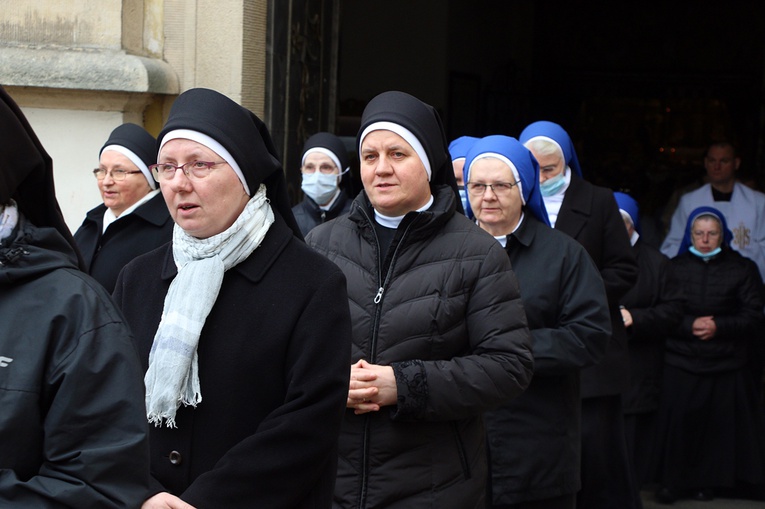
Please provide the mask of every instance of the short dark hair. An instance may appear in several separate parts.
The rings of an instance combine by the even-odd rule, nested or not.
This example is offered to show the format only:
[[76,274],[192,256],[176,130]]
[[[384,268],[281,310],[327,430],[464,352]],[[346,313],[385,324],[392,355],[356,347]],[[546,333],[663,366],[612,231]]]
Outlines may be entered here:
[[731,141],[727,139],[721,139],[719,140],[714,140],[709,144],[705,153],[705,157],[707,157],[710,149],[714,147],[723,148],[731,148],[734,157],[738,157],[738,150],[736,145]]

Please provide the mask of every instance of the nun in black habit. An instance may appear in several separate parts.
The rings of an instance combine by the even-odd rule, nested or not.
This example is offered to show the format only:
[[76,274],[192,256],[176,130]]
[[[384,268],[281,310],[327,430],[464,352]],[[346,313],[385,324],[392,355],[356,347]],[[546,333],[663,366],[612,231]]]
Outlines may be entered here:
[[307,235],[307,242],[338,265],[347,276],[353,328],[351,378],[341,436],[334,507],[351,509],[379,507],[400,508],[436,507],[443,509],[485,508],[487,465],[483,412],[519,395],[529,383],[533,363],[530,338],[515,276],[502,246],[461,213],[461,204],[441,122],[434,108],[403,92],[386,92],[373,99],[365,109],[357,139],[363,187],[347,215],[316,227]]
[[[303,147],[303,153],[301,162],[302,190],[305,196],[302,201],[293,207],[292,212],[304,236],[316,226],[348,212],[353,198],[353,180],[349,164],[347,151],[341,139],[331,133],[319,132],[308,138]],[[325,173],[323,166],[332,168],[331,173]]]
[[313,508],[329,506],[335,477],[337,437],[347,392],[350,321],[343,273],[305,245],[289,208],[282,169],[265,125],[254,114],[219,93],[208,89],[191,89],[178,97],[160,134],[158,164],[152,166],[175,224],[172,243],[132,261],[122,272],[114,294],[134,332],[145,375],[147,418],[153,425],[150,431],[154,503],[179,503],[179,499],[198,508],[238,508],[267,507]]
[[156,139],[137,124],[126,123],[114,129],[99,153],[99,167],[93,170],[104,202],[88,212],[82,224],[73,236],[81,252],[88,272],[111,293],[114,289],[119,271],[131,260],[168,242],[172,236],[173,223],[158,186],[148,167],[156,162]]

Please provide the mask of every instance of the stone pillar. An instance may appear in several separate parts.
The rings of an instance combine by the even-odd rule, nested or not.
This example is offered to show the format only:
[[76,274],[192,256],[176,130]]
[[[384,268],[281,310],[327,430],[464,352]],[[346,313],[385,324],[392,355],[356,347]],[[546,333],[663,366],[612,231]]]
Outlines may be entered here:
[[0,27],[0,82],[23,109],[44,146],[53,159],[57,195],[67,223],[73,231],[80,225],[86,211],[100,203],[100,197],[90,170],[97,166],[99,150],[113,128],[126,121],[144,125],[155,134],[160,124],[165,96],[177,94],[180,89],[175,71],[161,59],[162,45],[162,0],[3,0]]

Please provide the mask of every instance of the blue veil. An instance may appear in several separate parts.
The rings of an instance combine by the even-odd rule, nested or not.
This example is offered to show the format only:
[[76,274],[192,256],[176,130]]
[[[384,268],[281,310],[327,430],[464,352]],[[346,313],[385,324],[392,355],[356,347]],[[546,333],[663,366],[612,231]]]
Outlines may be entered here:
[[562,149],[566,163],[579,177],[582,177],[582,172],[575,149],[573,142],[566,131],[558,124],[548,121],[537,121],[527,126],[521,133],[518,140],[524,145],[533,138],[542,137],[548,138],[558,144]]
[[723,234],[723,241],[721,245],[729,246],[733,239],[732,233],[729,229],[724,215],[716,208],[705,206],[695,208],[688,217],[683,237],[677,255],[687,252],[692,245],[691,231],[693,223],[699,217],[707,215],[717,218],[721,223]]
[[492,135],[477,140],[467,153],[464,169],[465,181],[468,182],[470,169],[473,163],[479,156],[487,154],[496,154],[510,161],[517,171],[520,178],[522,197],[526,207],[538,220],[549,226],[549,220],[542,196],[539,190],[539,165],[530,151],[514,138],[502,135]]

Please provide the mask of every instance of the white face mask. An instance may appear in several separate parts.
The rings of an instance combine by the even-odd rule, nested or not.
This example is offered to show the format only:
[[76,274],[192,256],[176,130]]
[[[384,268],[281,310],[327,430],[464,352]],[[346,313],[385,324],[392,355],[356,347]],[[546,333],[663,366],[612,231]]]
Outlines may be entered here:
[[304,193],[312,199],[319,205],[324,205],[330,201],[336,192],[339,184],[338,180],[339,174],[323,174],[316,170],[314,173],[302,175],[302,183],[301,187]]

